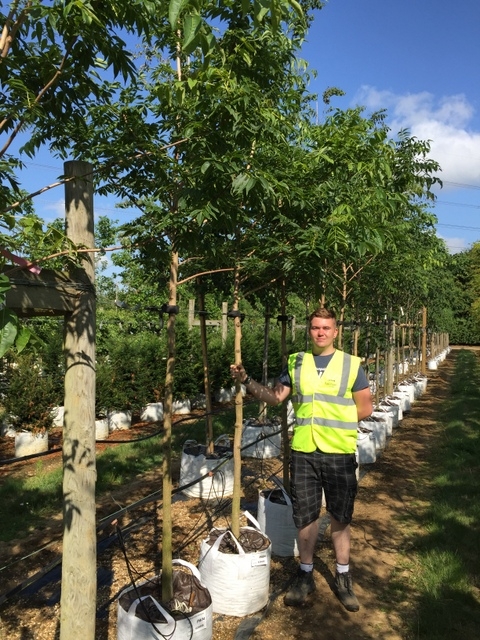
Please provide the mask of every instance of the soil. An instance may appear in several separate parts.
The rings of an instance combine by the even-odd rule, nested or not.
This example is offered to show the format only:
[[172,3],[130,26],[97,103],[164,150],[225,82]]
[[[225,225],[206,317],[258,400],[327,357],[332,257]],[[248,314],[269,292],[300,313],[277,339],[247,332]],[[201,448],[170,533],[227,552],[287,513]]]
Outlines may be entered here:
[[[438,437],[439,406],[447,396],[456,357],[455,348],[435,371],[428,371],[428,389],[412,406],[389,440],[388,446],[374,464],[362,466],[352,530],[351,569],[361,607],[359,613],[349,613],[341,605],[332,591],[335,562],[328,527],[318,545],[314,564],[316,589],[307,606],[300,608],[285,607],[282,597],[297,567],[297,558],[272,557],[270,571],[270,595],[267,608],[246,618],[213,614],[213,640],[265,640],[294,639],[313,640],[320,637],[335,640],[353,639],[405,640],[408,636],[406,623],[415,611],[414,580],[407,599],[392,597],[388,587],[397,575],[410,582],[410,575],[405,566],[405,557],[417,533],[412,515],[420,514],[425,505],[423,492],[429,481],[426,454],[434,439]],[[161,468],[98,500],[98,521],[106,518],[104,528],[99,533],[96,639],[117,640],[117,600],[120,592],[131,584],[129,570],[137,580],[160,572],[161,500],[155,492],[162,488]],[[11,640],[54,640],[59,639],[61,550],[62,523],[60,514],[38,528],[26,538],[0,548],[0,638]],[[201,541],[207,537],[212,526],[228,526],[229,499],[206,501],[177,493],[173,499],[174,547],[182,558],[197,565]],[[259,489],[273,486],[268,480],[271,474],[282,475],[280,458],[245,459],[242,464],[243,507],[255,512]],[[26,461],[1,469],[3,474],[35,474],[35,461]],[[49,565],[53,569],[43,580],[21,590],[29,578],[43,574]],[[0,438],[0,458],[8,457],[8,438]],[[57,453],[44,459],[44,465],[62,464]],[[128,505],[133,505],[127,512],[121,512]],[[117,525],[124,545],[120,544]],[[19,593],[10,595],[16,587]]]

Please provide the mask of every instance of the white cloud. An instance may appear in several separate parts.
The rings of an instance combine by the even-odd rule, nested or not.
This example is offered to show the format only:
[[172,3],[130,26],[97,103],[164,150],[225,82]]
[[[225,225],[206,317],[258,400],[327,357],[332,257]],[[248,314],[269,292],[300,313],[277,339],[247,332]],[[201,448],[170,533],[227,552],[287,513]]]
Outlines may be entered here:
[[386,109],[389,126],[394,134],[403,129],[408,129],[412,136],[431,142],[431,157],[439,163],[442,169],[439,177],[445,181],[467,184],[480,184],[480,131],[475,131],[468,127],[474,116],[474,108],[462,94],[436,98],[433,94],[426,92],[415,94],[399,95],[389,91],[381,91],[369,86],[363,86],[355,97],[355,103],[363,105],[370,110]]
[[97,252],[93,255],[95,255],[95,260],[97,268],[99,268],[101,273],[104,274],[108,271],[107,275],[111,275],[111,272],[115,267],[112,262],[111,257],[111,253],[103,253]]
[[458,253],[466,250],[470,248],[469,244],[467,242],[464,238],[454,238],[456,237],[448,238],[438,234],[438,237],[444,241],[449,253],[452,254]]
[[34,201],[37,209],[37,213],[47,222],[51,222],[56,219],[65,217],[65,202],[64,198],[53,201],[48,201],[43,204],[40,200],[38,203]]

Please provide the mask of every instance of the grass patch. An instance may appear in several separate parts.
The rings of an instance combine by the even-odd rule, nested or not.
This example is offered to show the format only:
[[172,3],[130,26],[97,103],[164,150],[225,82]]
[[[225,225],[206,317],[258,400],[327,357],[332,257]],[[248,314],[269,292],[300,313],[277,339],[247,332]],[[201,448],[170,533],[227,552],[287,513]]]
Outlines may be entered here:
[[[5,542],[24,537],[36,529],[42,528],[41,520],[62,513],[62,468],[47,472],[41,459],[35,464],[35,475],[23,478],[7,478],[0,486],[0,541]],[[161,434],[151,438],[130,443],[112,446],[97,455],[96,463],[97,471],[96,495],[100,496],[155,468],[159,468],[162,462]],[[172,457],[180,457],[183,443],[188,439],[193,439],[203,443],[206,439],[204,418],[193,421],[181,420],[172,427]],[[234,426],[234,412],[231,408],[214,416],[213,425],[215,438],[223,434],[233,434]],[[244,417],[256,416],[258,410],[258,403],[244,405]]]
[[[421,640],[469,640],[477,637],[480,626],[480,503],[480,493],[480,359],[471,351],[459,351],[449,399],[439,409],[439,438],[428,454],[432,480],[424,495],[430,506],[418,521],[422,533],[413,540],[414,549],[410,556],[415,568],[414,588],[418,595],[415,619],[409,619],[409,637]],[[405,595],[413,584],[404,583]]]
[[0,531],[0,540],[6,542],[26,535],[39,527],[39,519],[50,516],[61,509],[62,493],[62,469],[46,472],[43,468],[43,464],[40,460],[35,467],[35,475],[27,478],[14,478],[6,479],[0,487],[0,520],[2,524]]

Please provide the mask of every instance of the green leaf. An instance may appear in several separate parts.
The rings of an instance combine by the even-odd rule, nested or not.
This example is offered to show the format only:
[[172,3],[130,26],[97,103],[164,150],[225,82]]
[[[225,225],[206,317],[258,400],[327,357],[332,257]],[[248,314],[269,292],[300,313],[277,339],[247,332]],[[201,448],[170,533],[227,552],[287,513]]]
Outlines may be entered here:
[[249,180],[249,176],[244,173],[240,173],[242,174],[237,175],[232,182],[232,189],[233,193],[237,194],[241,194],[245,188]]
[[184,8],[188,3],[188,0],[171,0],[169,7],[169,21],[172,28],[175,29],[178,27],[179,16]]
[[303,11],[301,5],[295,0],[289,0],[289,4],[295,11],[299,17],[302,17],[303,15]]
[[15,216],[7,213],[2,213],[0,224],[5,227],[6,227],[10,230],[11,230],[15,227],[16,221]]
[[0,357],[3,357],[8,350],[13,346],[17,335],[18,327],[18,318],[14,313],[7,309],[3,309],[0,315]]
[[11,284],[10,280],[7,275],[1,274],[0,275],[0,294],[4,294],[6,292],[11,289]]
[[30,340],[32,334],[30,330],[26,326],[21,326],[18,331],[18,333],[15,342],[15,346],[18,353],[21,353]]
[[194,14],[196,15],[189,15],[185,16],[184,23],[184,33],[183,48],[186,53],[190,53],[194,48],[196,41],[197,36],[200,30],[202,19],[200,15]]

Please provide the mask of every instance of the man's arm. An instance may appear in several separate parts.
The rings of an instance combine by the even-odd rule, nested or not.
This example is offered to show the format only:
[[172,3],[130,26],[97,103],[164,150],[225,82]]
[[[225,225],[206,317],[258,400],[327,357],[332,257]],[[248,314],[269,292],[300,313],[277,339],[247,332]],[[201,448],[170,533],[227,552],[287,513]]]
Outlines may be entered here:
[[365,389],[353,392],[352,396],[357,407],[358,421],[360,421],[370,416],[373,411],[373,405],[371,393],[369,386]]
[[[248,392],[254,396],[257,399],[264,402],[269,405],[277,405],[286,399],[289,395],[291,391],[291,388],[279,382],[272,388],[263,386],[263,385],[253,380],[247,385]],[[231,374],[234,379],[244,383],[247,375],[242,365],[231,365]]]
[[257,399],[264,402],[269,405],[277,405],[287,398],[290,395],[291,388],[278,382],[273,388],[266,387],[255,381],[251,380],[250,384],[247,386],[248,392],[252,394]]

